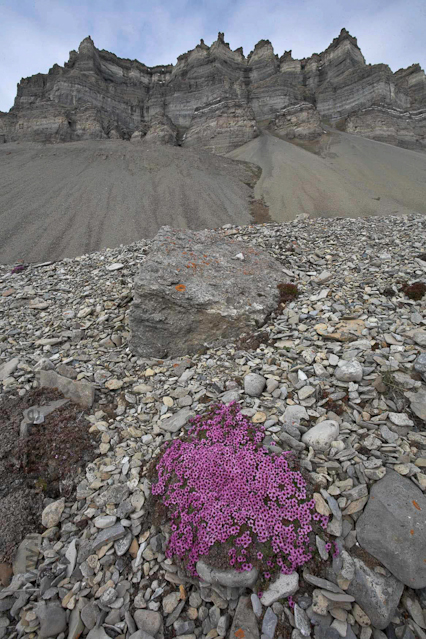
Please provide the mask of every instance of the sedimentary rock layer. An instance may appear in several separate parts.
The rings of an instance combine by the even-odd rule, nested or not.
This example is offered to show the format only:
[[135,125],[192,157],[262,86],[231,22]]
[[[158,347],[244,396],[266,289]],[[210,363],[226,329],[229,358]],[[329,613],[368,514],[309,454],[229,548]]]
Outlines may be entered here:
[[148,140],[204,147],[217,153],[225,153],[258,135],[258,126],[270,125],[291,138],[310,139],[321,136],[320,120],[337,125],[342,129],[409,148],[426,148],[426,76],[418,64],[394,73],[386,64],[367,65],[355,39],[344,28],[324,52],[301,60],[293,59],[290,50],[279,57],[268,40],[261,40],[246,58],[241,49],[231,50],[222,32],[210,47],[202,41],[192,50],[180,56],[175,65],[148,67],[136,60],[121,59],[111,53],[96,48],[90,36],[85,38],[63,67],[56,64],[47,73],[20,80],[14,106],[9,113],[0,113],[0,141],[68,141],[110,138],[135,139]]

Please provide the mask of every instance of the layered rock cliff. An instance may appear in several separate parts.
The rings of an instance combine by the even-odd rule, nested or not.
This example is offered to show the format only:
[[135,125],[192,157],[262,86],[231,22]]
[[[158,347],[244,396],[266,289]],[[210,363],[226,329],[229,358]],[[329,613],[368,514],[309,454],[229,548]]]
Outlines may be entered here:
[[394,73],[384,64],[370,65],[366,63],[355,39],[343,28],[340,34],[325,51],[302,60],[294,60],[289,50],[279,57],[268,40],[261,40],[246,58],[241,49],[231,50],[222,32],[210,47],[202,41],[194,49],[180,56],[175,65],[148,67],[136,60],[121,59],[109,52],[97,49],[90,37],[85,38],[63,67],[55,64],[49,72],[20,80],[14,105],[9,113],[0,113],[0,141],[32,140],[53,142],[92,139],[120,138],[143,142],[150,140],[192,146],[201,146],[223,154],[257,136],[259,127],[268,126],[279,134],[292,138],[312,139],[321,135],[324,123],[337,125],[340,129],[409,148],[426,148],[426,76],[418,64]]

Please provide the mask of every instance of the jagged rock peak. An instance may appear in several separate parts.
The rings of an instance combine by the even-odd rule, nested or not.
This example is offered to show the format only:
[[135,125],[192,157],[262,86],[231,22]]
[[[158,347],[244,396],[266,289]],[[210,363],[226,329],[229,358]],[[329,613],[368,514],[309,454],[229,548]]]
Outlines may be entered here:
[[89,35],[81,41],[78,50],[79,53],[87,52],[95,49],[95,46],[93,41],[90,35]]
[[359,49],[358,43],[357,42],[357,38],[351,35],[346,28],[342,28],[338,37],[333,39],[332,43],[329,46],[326,50],[330,50],[331,48],[335,48],[341,43],[346,40],[349,40],[351,44],[352,44]]
[[212,49],[215,45],[222,45],[229,49],[230,49],[229,43],[225,42],[224,37],[224,33],[219,31],[217,39],[212,45]]
[[[140,139],[187,145],[201,145],[217,153],[226,153],[233,147],[248,141],[257,134],[259,124],[273,126],[287,137],[311,138],[322,133],[321,122],[338,123],[343,130],[413,148],[426,148],[426,76],[418,64],[395,73],[385,64],[367,65],[355,39],[345,28],[326,50],[301,60],[293,59],[291,49],[278,58],[269,40],[260,40],[246,58],[241,47],[232,51],[222,31],[210,47],[202,40],[191,50],[178,57],[177,64],[148,67],[139,61],[120,58],[108,51],[98,50],[90,36],[85,38],[63,67],[55,64],[48,74],[38,74],[20,81],[14,107],[0,118],[0,140],[6,142],[24,139],[42,141],[63,141],[119,137],[128,140],[137,132]],[[381,104],[382,110],[372,108]]]
[[293,61],[294,59],[292,56],[292,50],[289,50],[284,52],[280,59],[280,63],[281,62]]

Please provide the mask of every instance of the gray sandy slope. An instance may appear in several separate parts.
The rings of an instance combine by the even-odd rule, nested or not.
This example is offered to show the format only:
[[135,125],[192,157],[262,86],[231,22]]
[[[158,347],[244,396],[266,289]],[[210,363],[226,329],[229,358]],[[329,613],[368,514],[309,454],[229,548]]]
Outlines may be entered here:
[[352,217],[411,213],[416,212],[426,213],[426,153],[412,151],[332,130],[328,133],[320,143],[307,144],[302,148],[265,132],[260,136],[228,154],[229,157],[254,163],[262,167],[262,175],[255,188],[255,197],[264,200],[269,207],[270,216],[276,221],[290,221],[300,214],[307,214],[313,217]]
[[48,146],[29,144],[0,144],[0,263],[13,263],[17,261],[44,261],[76,256],[154,236],[162,225],[195,229],[218,227],[227,223],[246,224],[251,221],[249,201],[253,191],[247,184],[253,181],[253,167],[205,152],[168,146],[135,145],[122,141],[86,141]]

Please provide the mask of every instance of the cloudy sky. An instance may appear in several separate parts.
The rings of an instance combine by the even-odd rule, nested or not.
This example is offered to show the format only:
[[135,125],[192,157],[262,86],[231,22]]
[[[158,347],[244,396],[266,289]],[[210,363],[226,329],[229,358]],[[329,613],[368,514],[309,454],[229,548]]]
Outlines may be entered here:
[[208,45],[216,39],[218,31],[223,31],[232,49],[242,46],[246,55],[260,39],[270,39],[278,55],[291,48],[294,57],[302,58],[325,49],[344,26],[356,37],[368,64],[382,62],[389,64],[393,71],[417,62],[426,67],[426,0],[358,0],[353,3],[346,0],[184,0],[160,0],[154,3],[143,0],[11,0],[0,0],[0,110],[7,111],[12,106],[18,80],[39,72],[46,73],[55,62],[62,65],[83,38],[90,34],[97,48],[111,51],[120,57],[135,58],[148,65],[174,63],[178,55],[194,47],[202,37]]

